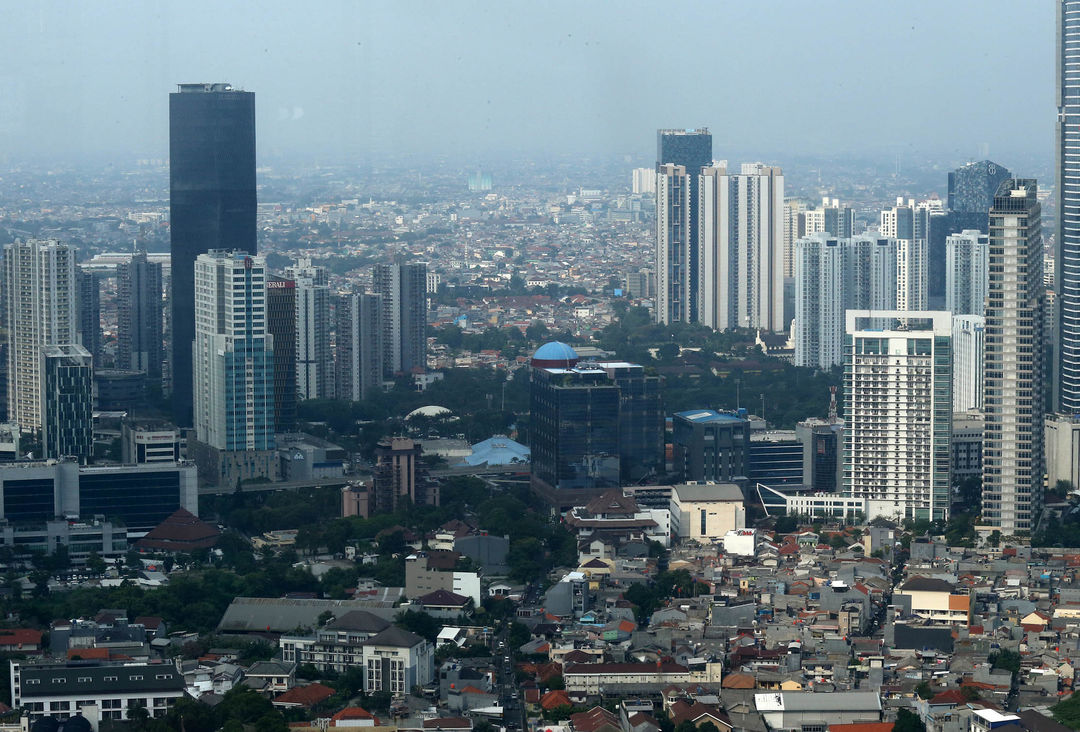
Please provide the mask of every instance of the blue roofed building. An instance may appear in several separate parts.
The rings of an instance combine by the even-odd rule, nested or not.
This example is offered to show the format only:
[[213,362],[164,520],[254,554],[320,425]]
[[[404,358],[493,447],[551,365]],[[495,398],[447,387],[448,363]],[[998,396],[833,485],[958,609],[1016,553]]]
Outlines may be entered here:
[[490,466],[511,465],[519,463],[529,464],[530,452],[528,447],[503,435],[496,435],[472,446],[472,455],[465,458],[465,463],[473,466],[486,465]]

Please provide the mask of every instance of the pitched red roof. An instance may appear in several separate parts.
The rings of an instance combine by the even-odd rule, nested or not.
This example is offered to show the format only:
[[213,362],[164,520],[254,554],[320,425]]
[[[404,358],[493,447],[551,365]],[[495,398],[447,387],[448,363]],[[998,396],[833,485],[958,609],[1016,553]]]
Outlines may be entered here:
[[602,707],[597,706],[586,712],[577,713],[570,716],[570,720],[573,727],[576,732],[594,732],[604,727],[611,727],[617,730],[620,729],[619,720],[613,713]]
[[358,707],[346,707],[331,717],[332,721],[357,720],[377,720],[374,716],[362,708]]
[[958,705],[965,704],[966,700],[958,689],[950,689],[936,695],[929,700],[928,704],[933,705],[943,705],[947,704]]
[[42,631],[30,629],[5,629],[0,632],[0,646],[17,646],[40,645],[42,638]]
[[184,551],[214,547],[222,533],[214,526],[204,522],[184,508],[180,508],[135,543],[135,548],[141,550]]
[[72,648],[67,650],[67,658],[70,660],[77,656],[83,660],[110,660],[110,649],[106,648]]
[[561,706],[571,706],[571,702],[568,693],[564,690],[550,690],[540,697],[539,705],[545,710],[550,711]]
[[305,686],[298,686],[277,696],[272,703],[276,705],[311,707],[333,696],[335,690],[318,682]]

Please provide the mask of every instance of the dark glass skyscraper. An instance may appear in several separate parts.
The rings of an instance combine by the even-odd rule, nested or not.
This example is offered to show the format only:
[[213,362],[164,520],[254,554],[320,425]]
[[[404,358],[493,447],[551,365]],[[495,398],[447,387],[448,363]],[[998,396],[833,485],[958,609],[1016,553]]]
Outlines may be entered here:
[[1057,364],[1054,383],[1055,407],[1065,414],[1080,414],[1080,0],[1060,0],[1057,23],[1057,166],[1058,226],[1055,287],[1057,298],[1057,331],[1056,336]]
[[160,263],[148,261],[146,251],[134,252],[130,260],[117,264],[117,368],[142,371],[155,383],[160,383],[162,370],[163,346],[162,297],[162,267]]
[[273,337],[274,395],[274,409],[276,428],[284,433],[295,427],[297,393],[296,372],[296,285],[293,279],[270,275],[266,281],[267,299],[267,330]]
[[[697,291],[699,242],[698,220],[699,212],[699,177],[702,168],[712,165],[712,137],[707,128],[695,129],[662,129],[657,131],[657,172],[665,164],[684,166],[689,184],[688,228],[686,232],[689,256],[687,264],[690,289],[687,303],[689,322],[698,322],[699,316],[697,309],[698,295]],[[662,205],[658,197],[657,206]]]
[[994,195],[1002,182],[1011,178],[1013,174],[1006,168],[988,159],[966,164],[948,174],[947,212],[930,216],[928,247],[928,293],[933,307],[941,307],[945,296],[946,244],[948,236],[973,229],[987,234],[989,210],[993,204]]
[[209,84],[180,84],[177,92],[170,94],[170,200],[172,307],[172,370],[175,419],[180,426],[192,425],[192,345],[195,330],[194,301],[194,262],[198,255],[213,250],[239,250],[256,254],[256,198],[254,93],[237,90],[227,83]]

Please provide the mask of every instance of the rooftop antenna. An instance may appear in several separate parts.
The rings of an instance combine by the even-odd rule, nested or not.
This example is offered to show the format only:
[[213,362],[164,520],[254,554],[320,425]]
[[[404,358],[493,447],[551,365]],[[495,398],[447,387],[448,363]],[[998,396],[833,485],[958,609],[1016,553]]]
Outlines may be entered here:
[[838,418],[837,413],[837,398],[836,400],[837,387],[834,385],[829,387],[830,395],[830,401],[828,413],[828,418],[830,423],[836,423]]

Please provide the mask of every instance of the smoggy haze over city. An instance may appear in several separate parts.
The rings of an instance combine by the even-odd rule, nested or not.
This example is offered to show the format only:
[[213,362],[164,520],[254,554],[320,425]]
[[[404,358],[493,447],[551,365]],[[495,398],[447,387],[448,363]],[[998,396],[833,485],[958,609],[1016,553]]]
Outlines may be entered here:
[[717,157],[781,156],[786,153],[891,157],[902,151],[969,160],[987,151],[994,159],[1051,161],[1055,110],[1053,97],[1054,3],[1014,1],[871,3],[861,1],[803,2],[542,2],[271,2],[47,2],[8,5],[0,32],[0,156],[51,160],[168,158],[168,94],[178,82],[227,81],[256,93],[259,156],[355,159],[372,154],[504,156],[510,154],[628,155],[648,163],[658,127],[710,126]]

